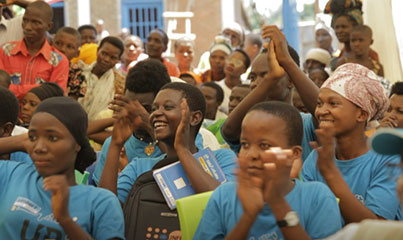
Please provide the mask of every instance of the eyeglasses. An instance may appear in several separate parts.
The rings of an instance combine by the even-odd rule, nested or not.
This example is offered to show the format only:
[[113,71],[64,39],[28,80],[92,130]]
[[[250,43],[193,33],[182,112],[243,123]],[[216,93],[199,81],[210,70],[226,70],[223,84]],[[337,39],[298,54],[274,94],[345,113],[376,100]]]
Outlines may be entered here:
[[403,162],[399,163],[390,163],[386,165],[388,169],[388,172],[389,180],[392,181],[396,182],[403,172]]
[[228,63],[232,63],[235,67],[239,67],[243,65],[244,64],[242,60],[235,58],[229,58],[231,59],[227,59],[227,60]]

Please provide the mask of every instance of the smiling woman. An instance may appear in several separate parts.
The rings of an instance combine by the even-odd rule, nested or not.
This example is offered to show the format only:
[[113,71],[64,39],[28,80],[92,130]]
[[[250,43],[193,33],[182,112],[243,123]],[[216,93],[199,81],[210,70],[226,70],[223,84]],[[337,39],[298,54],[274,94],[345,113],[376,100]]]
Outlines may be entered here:
[[[29,140],[25,146],[34,164],[33,165],[7,161],[0,161],[0,186],[9,186],[0,190],[0,235],[6,239],[27,238],[27,236],[37,236],[41,239],[43,238],[62,239],[66,238],[73,239],[123,239],[123,215],[117,199],[111,193],[101,189],[75,184],[74,169],[82,171],[95,160],[95,154],[90,145],[86,136],[87,122],[87,115],[80,105],[72,99],[67,97],[54,97],[43,101],[36,110],[32,118],[29,130]],[[20,186],[18,188],[10,186]]]
[[402,214],[396,192],[396,182],[390,181],[387,166],[391,164],[400,163],[398,155],[381,155],[369,149],[365,133],[367,123],[372,120],[380,118],[389,105],[385,90],[377,78],[376,74],[366,67],[352,63],[346,63],[338,68],[328,80],[321,87],[315,112],[315,116],[319,123],[319,127],[316,131],[317,143],[311,144],[315,148],[304,162],[302,174],[305,181],[318,181],[326,183],[340,201],[340,209],[345,223],[359,222],[365,219],[375,219],[379,218],[393,220],[402,220]]

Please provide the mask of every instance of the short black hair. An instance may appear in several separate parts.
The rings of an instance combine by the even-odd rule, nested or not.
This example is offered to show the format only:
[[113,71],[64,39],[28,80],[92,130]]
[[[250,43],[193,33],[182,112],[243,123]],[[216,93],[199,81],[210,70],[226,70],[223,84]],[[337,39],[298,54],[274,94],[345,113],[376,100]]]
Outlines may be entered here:
[[120,50],[119,59],[123,53],[124,49],[124,46],[122,40],[119,38],[111,36],[109,36],[102,39],[99,45],[98,50],[102,47],[104,43],[109,43],[113,45],[119,49]]
[[245,59],[244,63],[245,67],[245,69],[248,69],[251,63],[251,61],[248,55],[244,50],[240,48],[236,48],[232,53],[232,54],[236,52],[237,52],[241,53],[244,57]]
[[201,91],[201,90],[191,84],[179,82],[173,82],[167,84],[161,88],[161,90],[170,89],[179,91],[183,93],[183,96],[186,100],[189,107],[190,111],[200,111],[202,114],[203,118],[200,122],[196,127],[197,132],[198,132],[202,124],[205,114],[206,108],[206,104],[204,96]]
[[49,4],[44,1],[37,1],[30,3],[26,8],[26,9],[30,8],[34,8],[40,10],[41,13],[45,15],[42,16],[45,16],[47,21],[50,22],[54,21],[53,20],[53,16],[54,14],[53,9]]
[[[288,51],[291,57],[295,63],[299,66],[300,66],[300,60],[299,55],[294,48],[289,45],[288,46]],[[267,48],[263,48],[262,53],[268,53],[268,49]]]
[[286,133],[289,147],[296,146],[300,146],[302,142],[303,134],[303,123],[302,118],[299,112],[296,108],[289,104],[283,102],[277,101],[265,101],[267,102],[262,102],[255,105],[248,111],[248,113],[252,111],[257,111],[256,110],[265,112],[274,116],[281,118],[286,124]]
[[58,29],[55,35],[57,35],[61,33],[66,33],[73,36],[77,38],[79,45],[81,45],[81,36],[79,32],[79,31],[74,28],[70,27],[62,27]]
[[88,24],[84,25],[83,25],[78,28],[79,33],[81,34],[81,31],[84,30],[92,30],[95,34],[97,37],[97,31],[94,25]]
[[299,67],[300,65],[300,59],[299,55],[295,49],[289,45],[288,46],[288,50],[290,55],[294,61]]
[[161,61],[154,59],[147,59],[137,63],[134,67],[130,69],[126,77],[125,90],[135,93],[146,93],[153,92],[155,96],[165,84],[172,82],[165,66]]
[[216,90],[216,98],[217,102],[221,104],[223,102],[224,98],[224,92],[222,88],[222,87],[217,84],[213,82],[205,82],[207,83],[203,83],[202,86],[203,88],[203,86],[210,87]]
[[64,95],[64,91],[63,90],[57,83],[53,82],[45,82],[40,85],[40,86],[32,88],[29,92],[34,94],[35,95],[42,101],[48,98],[60,96],[62,96]]
[[5,84],[6,87],[7,85],[7,89],[8,87],[11,83],[11,78],[9,74],[5,71],[0,69],[0,85],[1,87],[1,82]]
[[355,32],[359,32],[369,35],[369,36],[372,40],[373,33],[371,28],[367,25],[356,25],[351,31],[351,33]]
[[253,33],[249,33],[246,37],[246,41],[250,41],[253,45],[257,45],[259,49],[260,50],[262,46],[263,42],[262,44],[262,39],[260,35],[258,34]]
[[393,84],[391,88],[390,97],[394,94],[399,95],[403,95],[403,83],[402,81],[398,81]]
[[169,39],[165,31],[161,29],[157,28],[153,29],[150,33],[151,34],[153,32],[159,32],[162,36],[163,44],[164,42],[165,46],[167,46],[169,41]]
[[15,95],[8,89],[0,86],[0,125],[2,125],[8,122],[12,123],[14,125],[16,124],[18,120],[19,108],[19,102]]

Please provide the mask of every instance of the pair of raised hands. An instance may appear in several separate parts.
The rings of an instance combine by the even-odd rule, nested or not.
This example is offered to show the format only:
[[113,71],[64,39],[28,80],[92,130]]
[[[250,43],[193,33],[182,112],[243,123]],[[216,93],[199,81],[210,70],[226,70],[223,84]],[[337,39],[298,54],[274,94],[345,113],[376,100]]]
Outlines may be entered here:
[[[112,134],[112,138],[118,143],[123,145],[126,140],[131,136],[136,129],[141,128],[147,129],[152,127],[149,120],[150,114],[137,100],[130,100],[126,97],[122,95],[116,95],[114,99],[110,102],[109,109],[113,110],[114,114],[113,116],[116,120]],[[183,147],[188,149],[189,141],[191,115],[186,99],[183,98],[180,105],[181,111],[181,120],[179,125],[176,131],[175,142],[174,146],[177,148]]]
[[255,218],[263,208],[264,202],[270,205],[284,199],[285,195],[288,193],[290,184],[292,183],[289,175],[293,163],[296,159],[291,150],[282,150],[281,156],[269,150],[261,153],[259,157],[261,160],[262,170],[255,174],[248,173],[248,167],[253,164],[246,154],[241,151],[239,154],[239,168],[237,171],[237,177],[238,181],[237,194],[243,207],[244,213],[253,218]]

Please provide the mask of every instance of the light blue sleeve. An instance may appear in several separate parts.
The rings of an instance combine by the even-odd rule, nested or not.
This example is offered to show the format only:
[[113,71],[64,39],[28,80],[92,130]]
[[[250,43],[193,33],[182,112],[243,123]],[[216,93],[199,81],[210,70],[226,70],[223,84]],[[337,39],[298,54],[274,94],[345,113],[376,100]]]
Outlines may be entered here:
[[214,152],[214,153],[218,163],[223,171],[225,176],[226,177],[228,182],[232,181],[236,181],[235,170],[237,167],[237,157],[234,152],[228,149],[220,149],[215,151]]
[[10,161],[22,162],[23,163],[32,165],[33,163],[32,159],[30,158],[29,154],[26,153],[21,151],[17,151],[10,154]]
[[220,205],[220,201],[222,200],[221,191],[221,186],[213,192],[203,213],[203,215],[193,238],[195,240],[203,239],[204,240],[220,240],[224,239],[225,235],[226,235],[224,227],[224,223],[221,222],[222,220]]
[[124,219],[122,209],[120,204],[117,198],[110,192],[105,190],[97,197],[96,202],[94,206],[94,214],[93,233],[92,237],[95,239],[105,240],[114,238],[125,239],[124,234]]
[[199,149],[203,149],[206,147],[204,147],[202,135],[199,133],[198,133],[195,140],[195,146]]
[[301,145],[302,149],[302,160],[305,161],[308,156],[312,150],[312,149],[309,143],[312,141],[316,141],[315,128],[313,122],[313,118],[311,114],[301,113],[301,115],[303,122],[303,137]]
[[[396,190],[397,185],[396,181],[392,181],[389,170],[387,164],[391,163],[394,164],[400,164],[400,156],[396,155],[385,156],[383,155],[376,155],[383,160],[379,161],[379,165],[375,168],[377,169],[374,173],[370,184],[366,192],[365,205],[367,207],[377,215],[390,220],[402,220],[401,208],[400,207],[398,197]],[[395,176],[396,178],[399,176]]]
[[313,150],[309,155],[303,164],[302,173],[303,182],[304,181],[319,181],[317,166],[316,161],[317,163],[317,154],[316,150]]
[[142,174],[152,169],[154,165],[164,158],[165,154],[154,158],[133,158],[129,163],[123,170],[120,175],[118,179],[117,191],[119,200],[124,203],[127,197],[130,192],[133,185],[138,177]]
[[93,173],[93,174],[92,178],[97,185],[98,185],[106,160],[107,155],[109,148],[111,140],[111,137],[108,137],[104,142],[103,146],[102,147],[101,153],[96,165],[95,170]]
[[125,167],[121,173],[118,178],[117,189],[118,199],[119,199],[121,203],[124,203],[135,181],[139,175],[137,175],[137,163],[136,161],[132,161]]
[[318,182],[310,182],[311,185],[315,186],[315,192],[310,191],[306,193],[306,198],[312,198],[312,203],[306,210],[310,216],[304,227],[307,232],[312,239],[321,239],[329,236],[333,234],[342,229],[342,218],[336,198],[336,197],[326,185],[322,183]]

